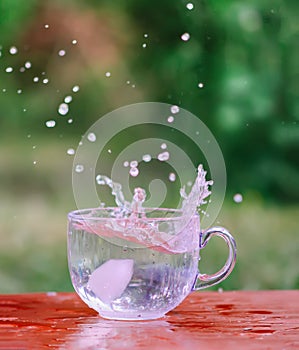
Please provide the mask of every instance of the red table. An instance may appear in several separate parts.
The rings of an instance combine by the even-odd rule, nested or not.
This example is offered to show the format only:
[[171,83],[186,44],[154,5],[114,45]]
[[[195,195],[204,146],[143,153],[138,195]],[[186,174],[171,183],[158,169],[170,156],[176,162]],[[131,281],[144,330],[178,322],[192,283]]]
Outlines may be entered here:
[[194,292],[178,307],[160,320],[131,322],[125,321],[112,321],[103,319],[94,311],[90,309],[73,293],[43,293],[0,296],[0,349],[10,350],[33,349],[107,349],[111,350],[116,349],[215,349],[219,350],[268,349],[299,349],[299,291],[239,291],[235,292]]

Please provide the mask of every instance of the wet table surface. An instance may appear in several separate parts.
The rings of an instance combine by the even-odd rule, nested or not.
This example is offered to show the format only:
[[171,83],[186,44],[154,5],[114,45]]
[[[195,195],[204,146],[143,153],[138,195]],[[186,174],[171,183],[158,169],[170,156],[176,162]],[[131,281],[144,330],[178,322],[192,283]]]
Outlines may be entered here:
[[234,292],[192,292],[181,305],[161,319],[152,321],[114,321],[102,319],[96,312],[90,309],[73,293],[43,293],[0,296],[0,349],[103,349],[215,349],[219,350],[248,349],[299,349],[299,291],[238,291]]

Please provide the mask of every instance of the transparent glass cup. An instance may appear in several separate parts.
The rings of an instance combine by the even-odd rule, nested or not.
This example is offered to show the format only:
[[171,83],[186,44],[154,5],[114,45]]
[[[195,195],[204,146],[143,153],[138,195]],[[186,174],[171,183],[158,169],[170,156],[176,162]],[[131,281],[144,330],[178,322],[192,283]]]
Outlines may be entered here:
[[[199,215],[188,217],[179,210],[165,209],[145,209],[143,214],[128,218],[122,216],[119,208],[96,208],[70,212],[68,216],[68,261],[71,278],[74,288],[83,301],[105,318],[123,320],[141,320],[156,319],[161,317],[181,303],[191,291],[205,288],[221,282],[229,275],[235,265],[236,257],[236,246],[234,238],[227,230],[221,227],[215,227],[201,232]],[[212,275],[200,273],[198,267],[200,252],[214,235],[224,239],[228,246],[229,253],[226,263],[221,270]]]

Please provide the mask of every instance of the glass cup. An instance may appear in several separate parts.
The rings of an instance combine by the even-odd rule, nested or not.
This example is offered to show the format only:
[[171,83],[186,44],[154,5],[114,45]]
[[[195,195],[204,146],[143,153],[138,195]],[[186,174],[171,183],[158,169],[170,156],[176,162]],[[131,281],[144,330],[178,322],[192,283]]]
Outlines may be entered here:
[[[181,303],[191,291],[205,288],[218,283],[226,278],[233,269],[236,259],[236,246],[234,238],[227,230],[221,227],[216,227],[201,231],[199,214],[188,218],[181,210],[165,209],[145,209],[143,214],[132,215],[128,218],[123,217],[120,208],[97,208],[74,211],[68,214],[68,261],[71,278],[74,288],[80,297],[87,305],[95,310],[104,318],[123,320],[141,320],[156,319],[161,317]],[[229,252],[227,260],[222,269],[213,275],[199,273],[198,265],[200,258],[200,250],[204,248],[212,236],[218,236],[224,239],[228,246]]]

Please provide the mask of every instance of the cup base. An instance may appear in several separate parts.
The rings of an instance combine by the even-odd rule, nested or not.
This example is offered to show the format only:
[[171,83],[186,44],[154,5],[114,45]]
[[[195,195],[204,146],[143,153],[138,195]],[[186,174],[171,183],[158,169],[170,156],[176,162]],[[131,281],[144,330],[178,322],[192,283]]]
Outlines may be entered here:
[[159,313],[159,314],[151,312],[102,312],[102,311],[98,314],[103,318],[112,320],[129,321],[138,321],[151,320],[155,320],[163,317],[166,315]]

